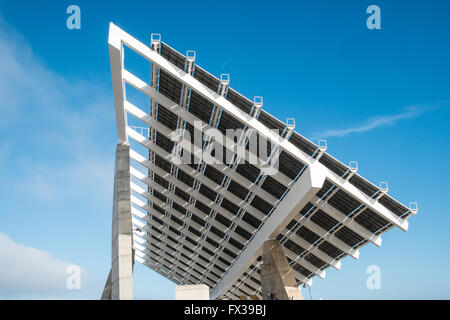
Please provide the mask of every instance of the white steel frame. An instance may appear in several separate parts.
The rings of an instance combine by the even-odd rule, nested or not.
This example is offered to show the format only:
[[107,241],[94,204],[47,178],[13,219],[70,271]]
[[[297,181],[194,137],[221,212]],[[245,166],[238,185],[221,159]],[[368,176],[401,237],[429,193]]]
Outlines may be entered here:
[[[316,195],[327,181],[346,193],[362,204],[358,214],[365,208],[369,208],[392,225],[405,231],[409,228],[407,218],[399,217],[378,201],[380,197],[370,197],[348,182],[350,178],[357,171],[357,164],[353,161],[345,178],[339,176],[318,161],[326,149],[326,142],[320,140],[316,158],[309,155],[288,141],[296,123],[289,119],[287,129],[281,136],[276,134],[257,119],[262,105],[262,98],[256,97],[252,113],[246,114],[224,97],[230,81],[228,75],[222,75],[218,92],[213,91],[193,77],[192,72],[195,65],[195,52],[187,54],[185,71],[179,68],[159,54],[160,36],[153,34],[150,48],[111,23],[108,38],[118,137],[120,143],[128,143],[130,138],[149,149],[148,158],[131,149],[130,157],[147,169],[150,174],[145,174],[132,166],[131,175],[149,188],[146,189],[132,182],[132,207],[136,260],[178,284],[204,282],[212,287],[211,299],[238,297],[237,290],[250,294],[248,287],[245,291],[241,284],[246,283],[257,289],[250,293],[259,295],[260,286],[250,276],[257,279],[256,267],[249,271],[250,265],[259,266],[256,260],[261,254],[263,241],[282,235],[281,243],[291,240],[336,269],[341,269],[341,260],[329,256],[319,248],[300,237],[295,232],[299,226],[305,226],[356,260],[359,256],[359,249],[353,248],[316,224],[308,217],[297,215],[306,204],[311,203],[335,219],[367,241],[379,247],[382,241],[380,235],[372,233],[354,220],[357,214],[349,218],[347,213],[343,213]],[[292,180],[279,171],[272,177],[290,190],[281,200],[261,188],[264,176],[255,181],[250,181],[233,170],[235,165],[212,164],[212,166],[223,173],[226,181],[220,186],[203,175],[201,169],[197,170],[183,163],[172,164],[170,174],[153,164],[152,158],[155,154],[167,160],[173,155],[154,143],[155,131],[170,138],[173,131],[156,120],[156,104],[160,104],[178,116],[179,122],[177,130],[181,132],[185,123],[201,122],[199,129],[203,132],[216,127],[220,111],[225,112],[245,125],[244,138],[238,143],[244,143],[252,133],[256,132],[271,141],[275,149],[268,161],[275,161],[281,152],[285,152],[307,166],[297,180]],[[151,85],[146,83],[125,69],[123,49],[125,45],[152,63]],[[204,123],[186,109],[191,89],[215,106],[211,124]],[[172,101],[156,89],[157,75],[159,68],[183,84],[181,103]],[[125,83],[129,84],[151,98],[150,112],[146,113],[126,100]],[[238,205],[241,213],[248,212],[262,221],[262,225],[256,229],[243,220],[240,214],[235,216],[219,205],[224,197]],[[325,268],[319,268],[286,249],[288,258],[322,278],[326,277]],[[250,191],[250,200],[242,200],[227,190],[226,186],[231,178]],[[249,205],[254,194],[276,207],[269,216]],[[148,137],[127,125],[127,114],[135,117],[149,126]],[[245,247],[235,258],[226,254],[224,249],[237,251],[228,241],[231,236]],[[199,192],[199,186],[203,184],[217,192],[220,196],[213,202]],[[195,179],[194,188],[177,179],[178,170],[183,170]],[[230,228],[225,228],[213,218],[217,212],[231,221]],[[155,183],[151,177],[154,172],[170,183],[167,189]],[[174,146],[174,152],[179,153],[180,148],[194,148],[189,141],[182,139]],[[211,207],[210,215],[206,214],[195,207],[197,199]],[[190,194],[190,201],[186,202],[175,194],[176,187]],[[311,279],[294,270],[298,282],[311,285]],[[172,208],[172,202],[182,203],[187,212],[185,216]],[[236,233],[237,225],[253,235],[249,240]],[[220,238],[209,230],[211,226],[222,229],[226,237]],[[194,213],[206,222],[205,226],[199,225],[188,217]],[[202,252],[210,261],[206,262],[198,257],[202,245],[213,253]],[[165,203],[151,194],[154,189],[168,198]],[[184,222],[182,227],[171,222],[171,214]],[[291,231],[285,228],[294,217],[298,222]],[[184,240],[187,236],[198,242],[197,247]],[[233,263],[229,267],[219,260],[224,257]],[[207,240],[207,236],[219,244],[219,248],[214,247]],[[411,206],[411,214],[417,213],[417,204]],[[164,210],[164,214],[153,208],[153,203]],[[192,233],[190,227],[201,233],[200,237]],[[387,183],[380,194],[387,192]],[[153,216],[158,218],[163,224],[157,223]],[[150,226],[157,228],[161,233],[156,232]],[[177,234],[169,229],[177,228]],[[211,144],[210,138],[204,145]],[[225,273],[213,266],[219,266]]]

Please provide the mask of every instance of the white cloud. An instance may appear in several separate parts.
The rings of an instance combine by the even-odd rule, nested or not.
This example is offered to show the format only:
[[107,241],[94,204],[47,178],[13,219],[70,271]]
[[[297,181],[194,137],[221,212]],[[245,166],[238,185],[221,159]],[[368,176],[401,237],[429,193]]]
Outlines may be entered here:
[[[47,252],[34,248],[25,246],[16,242],[11,239],[4,233],[0,233],[0,298],[7,298],[12,297],[16,298],[37,296],[41,298],[47,298],[56,296],[63,293],[71,293],[72,291],[67,288],[66,283],[68,277],[67,268],[71,263],[63,261],[54,257]],[[86,275],[83,269],[81,273],[82,289]]]
[[432,104],[416,106],[406,107],[403,112],[391,115],[371,117],[366,121],[362,124],[348,128],[343,129],[339,129],[327,130],[320,133],[315,136],[319,138],[334,137],[342,137],[354,133],[358,133],[370,131],[377,128],[385,126],[393,125],[397,122],[402,120],[415,118],[425,113],[447,106],[450,103],[447,101]]

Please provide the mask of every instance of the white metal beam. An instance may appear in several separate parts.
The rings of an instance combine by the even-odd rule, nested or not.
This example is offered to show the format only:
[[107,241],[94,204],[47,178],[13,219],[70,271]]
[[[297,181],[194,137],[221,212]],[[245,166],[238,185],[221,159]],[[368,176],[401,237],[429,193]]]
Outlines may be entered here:
[[211,293],[211,298],[214,299],[220,296],[227,291],[229,287],[233,284],[260,254],[262,249],[262,245],[265,240],[271,238],[275,238],[280,232],[290,221],[310,200],[321,188],[325,180],[325,177],[320,171],[316,171],[316,166],[308,167],[292,187],[291,191],[287,194],[282,202],[278,205],[273,213],[250,242],[229,270]]
[[128,143],[126,132],[127,121],[123,103],[124,103],[125,97],[122,74],[123,68],[123,49],[121,35],[119,32],[114,32],[115,28],[117,28],[114,24],[110,23],[110,30],[108,40],[111,72],[116,118],[116,123],[118,135],[118,140],[119,144]]

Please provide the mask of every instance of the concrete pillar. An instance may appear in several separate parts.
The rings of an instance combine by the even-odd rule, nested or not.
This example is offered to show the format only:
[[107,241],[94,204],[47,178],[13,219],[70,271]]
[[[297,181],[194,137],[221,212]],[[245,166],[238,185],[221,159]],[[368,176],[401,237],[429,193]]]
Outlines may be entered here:
[[295,278],[289,265],[280,242],[275,239],[271,239],[264,242],[263,247],[263,253],[262,257],[263,261],[261,270],[262,294],[264,300],[268,300],[270,294],[274,295],[275,299],[280,300],[303,300],[300,290],[296,284]]
[[108,276],[101,298],[101,300],[111,300],[111,271],[110,269]]
[[180,285],[176,286],[175,291],[175,300],[208,300],[210,299],[209,292],[209,288],[207,285],[203,284],[198,284],[200,285]]
[[112,267],[102,295],[102,299],[109,299],[118,300],[133,299],[132,287],[133,255],[132,223],[130,193],[130,162],[129,145],[125,144],[117,144],[116,150],[113,205],[112,238]]

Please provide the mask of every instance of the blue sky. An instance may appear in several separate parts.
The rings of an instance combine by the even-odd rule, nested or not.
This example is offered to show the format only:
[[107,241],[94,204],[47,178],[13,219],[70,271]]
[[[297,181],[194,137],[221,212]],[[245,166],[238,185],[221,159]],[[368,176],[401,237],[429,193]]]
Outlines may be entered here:
[[[296,118],[296,130],[310,139],[327,138],[329,152],[344,163],[357,159],[360,173],[374,183],[389,181],[389,193],[404,203],[418,201],[419,214],[411,219],[409,232],[394,230],[384,235],[381,248],[370,245],[362,248],[359,261],[346,258],[340,271],[328,269],[326,280],[315,279],[311,290],[313,299],[413,299],[450,298],[450,270],[449,206],[444,198],[450,176],[448,167],[450,152],[450,41],[449,3],[444,1],[299,1],[189,1],[127,1],[110,2],[90,1],[0,1],[0,200],[0,298],[72,298],[99,299],[110,265],[110,242],[114,148],[117,141],[107,45],[108,25],[111,21],[147,44],[151,33],[161,33],[164,41],[181,52],[191,49],[197,51],[197,63],[215,75],[230,73],[231,86],[249,97],[264,96],[264,109],[283,120],[289,117]],[[174,285],[150,270],[137,264],[135,271],[135,297],[139,299],[173,299]],[[67,290],[66,285],[66,265],[77,264],[83,269],[81,290]],[[382,290],[368,290],[366,268],[371,265],[381,266]],[[68,30],[66,8],[75,3],[81,8],[81,30]],[[381,30],[368,30],[366,8],[375,3],[381,8]]]

